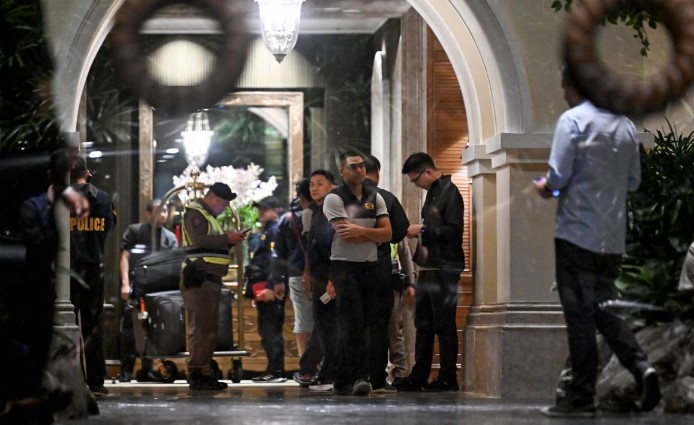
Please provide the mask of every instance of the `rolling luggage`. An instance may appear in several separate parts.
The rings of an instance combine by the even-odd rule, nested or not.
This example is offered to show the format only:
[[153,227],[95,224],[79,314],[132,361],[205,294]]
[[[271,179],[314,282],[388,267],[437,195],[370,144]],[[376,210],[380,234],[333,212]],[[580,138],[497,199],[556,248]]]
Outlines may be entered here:
[[147,355],[152,356],[164,356],[184,352],[186,348],[185,333],[185,323],[183,301],[180,291],[173,291],[157,292],[144,295],[145,308],[147,312],[146,326],[147,342]]
[[[145,309],[147,311],[146,328],[148,343],[147,355],[152,356],[164,356],[176,354],[186,351],[185,310],[181,291],[164,291],[144,295]],[[222,289],[219,307],[219,324],[216,351],[230,351],[234,349],[232,329],[232,311],[233,293],[227,289]]]

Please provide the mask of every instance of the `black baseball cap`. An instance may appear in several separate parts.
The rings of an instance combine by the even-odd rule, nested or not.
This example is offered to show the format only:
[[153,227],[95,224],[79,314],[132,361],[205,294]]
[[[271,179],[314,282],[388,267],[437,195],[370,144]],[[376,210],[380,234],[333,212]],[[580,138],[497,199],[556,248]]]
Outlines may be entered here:
[[225,200],[230,202],[236,198],[237,194],[232,192],[230,188],[226,183],[216,182],[210,187],[209,191],[218,197]]

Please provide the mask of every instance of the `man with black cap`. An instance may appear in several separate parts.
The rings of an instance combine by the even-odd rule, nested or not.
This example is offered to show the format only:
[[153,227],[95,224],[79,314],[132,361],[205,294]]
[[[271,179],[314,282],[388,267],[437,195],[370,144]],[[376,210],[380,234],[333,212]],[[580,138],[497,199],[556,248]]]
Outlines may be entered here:
[[245,233],[236,231],[223,229],[217,218],[236,196],[226,184],[217,182],[212,185],[202,200],[191,202],[185,209],[183,224],[183,246],[197,248],[195,251],[190,251],[182,267],[182,277],[180,285],[185,307],[187,324],[189,351],[188,368],[190,389],[219,391],[227,388],[227,384],[217,381],[211,366],[214,351],[217,341],[219,306],[221,291],[222,277],[227,274],[231,258],[229,248],[245,239]]
[[262,199],[253,205],[258,209],[258,220],[262,226],[259,232],[253,234],[249,239],[249,250],[251,254],[250,267],[263,271],[255,276],[267,282],[265,288],[254,297],[258,321],[258,332],[261,338],[261,343],[268,359],[268,364],[265,373],[252,379],[256,383],[281,383],[286,381],[284,374],[284,343],[283,334],[285,297],[286,289],[284,281],[273,282],[269,277],[269,273],[275,253],[274,247],[278,232],[278,226],[277,222],[281,208],[281,204],[277,198],[271,196]]

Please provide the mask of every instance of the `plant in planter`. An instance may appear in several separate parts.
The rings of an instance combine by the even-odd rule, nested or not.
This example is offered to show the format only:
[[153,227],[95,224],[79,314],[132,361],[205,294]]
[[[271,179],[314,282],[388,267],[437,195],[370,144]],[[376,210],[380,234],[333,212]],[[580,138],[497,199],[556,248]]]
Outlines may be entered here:
[[642,181],[638,190],[630,194],[628,201],[627,253],[622,268],[623,273],[617,284],[620,291],[627,297],[665,307],[676,314],[681,314],[684,310],[692,308],[691,301],[678,297],[677,286],[683,260],[689,246],[694,240],[694,168],[694,132],[685,135],[681,134],[668,121],[668,129],[655,131],[655,146],[648,153],[642,152]]

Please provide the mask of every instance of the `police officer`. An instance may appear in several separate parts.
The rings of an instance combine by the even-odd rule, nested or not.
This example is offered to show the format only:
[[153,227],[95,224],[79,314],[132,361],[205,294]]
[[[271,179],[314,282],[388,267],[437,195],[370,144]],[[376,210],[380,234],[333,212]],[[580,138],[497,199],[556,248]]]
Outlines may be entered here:
[[227,274],[231,258],[229,251],[230,247],[244,240],[245,234],[241,232],[223,229],[217,218],[236,196],[226,184],[218,182],[212,185],[202,200],[191,202],[185,209],[183,225],[183,246],[198,249],[189,252],[182,268],[182,277],[180,285],[185,307],[187,324],[189,352],[188,366],[189,376],[189,389],[194,390],[220,391],[227,388],[227,384],[217,381],[211,366],[212,358],[217,341],[219,306],[221,294],[222,277]]

